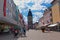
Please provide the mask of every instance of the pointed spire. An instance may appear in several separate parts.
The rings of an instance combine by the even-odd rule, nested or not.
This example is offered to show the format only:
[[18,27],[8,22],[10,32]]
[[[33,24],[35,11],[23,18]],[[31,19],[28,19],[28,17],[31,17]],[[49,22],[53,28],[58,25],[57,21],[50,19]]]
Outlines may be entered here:
[[31,8],[30,10],[29,8],[28,16],[32,16]]

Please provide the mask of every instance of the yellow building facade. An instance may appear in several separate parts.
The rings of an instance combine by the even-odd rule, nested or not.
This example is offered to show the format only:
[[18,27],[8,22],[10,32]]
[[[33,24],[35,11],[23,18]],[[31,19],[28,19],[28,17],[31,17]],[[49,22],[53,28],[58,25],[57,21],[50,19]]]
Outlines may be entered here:
[[59,1],[60,0],[56,1],[53,2],[53,6],[51,8],[52,13],[52,17],[53,23],[55,23],[60,22],[60,5]]

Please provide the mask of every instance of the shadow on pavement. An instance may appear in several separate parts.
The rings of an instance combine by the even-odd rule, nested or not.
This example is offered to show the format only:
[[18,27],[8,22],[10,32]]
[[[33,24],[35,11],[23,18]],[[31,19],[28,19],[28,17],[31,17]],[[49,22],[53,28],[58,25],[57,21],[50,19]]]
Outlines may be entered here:
[[0,40],[17,40],[19,38],[14,38],[13,34],[7,33],[1,33],[0,36]]
[[26,36],[19,36],[22,38],[28,37]]
[[54,31],[44,31],[46,32],[41,32],[44,33],[52,33]]

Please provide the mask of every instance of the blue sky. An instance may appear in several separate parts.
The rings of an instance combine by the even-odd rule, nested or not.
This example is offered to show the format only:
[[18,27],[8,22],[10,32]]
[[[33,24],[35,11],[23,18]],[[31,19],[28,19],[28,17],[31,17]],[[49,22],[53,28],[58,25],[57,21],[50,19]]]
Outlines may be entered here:
[[25,20],[24,20],[27,24],[27,18],[28,10],[31,9],[32,10],[33,18],[33,23],[38,22],[39,18],[41,18],[43,15],[45,9],[47,9],[47,8],[52,6],[50,3],[54,0],[14,0],[15,3],[18,7],[20,11],[20,13],[22,13],[24,17]]

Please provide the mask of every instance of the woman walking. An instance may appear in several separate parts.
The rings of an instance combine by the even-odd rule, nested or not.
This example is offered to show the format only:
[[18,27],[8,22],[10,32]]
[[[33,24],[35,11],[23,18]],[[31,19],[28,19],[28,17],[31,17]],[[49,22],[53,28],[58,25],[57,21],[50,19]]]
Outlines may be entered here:
[[26,29],[27,28],[23,27],[23,35],[26,36]]
[[18,37],[17,36],[19,32],[18,28],[17,30],[16,28],[14,31],[14,37]]

